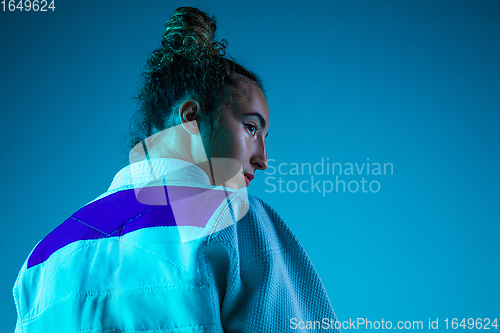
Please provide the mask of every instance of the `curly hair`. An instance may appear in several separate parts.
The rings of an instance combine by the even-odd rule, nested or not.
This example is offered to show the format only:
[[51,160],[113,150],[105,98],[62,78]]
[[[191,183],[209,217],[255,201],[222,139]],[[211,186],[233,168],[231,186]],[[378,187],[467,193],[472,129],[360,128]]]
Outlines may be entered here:
[[216,17],[209,17],[205,12],[193,7],[179,7],[174,12],[172,16],[165,24],[165,30],[160,46],[149,55],[142,74],[142,81],[138,94],[134,97],[138,102],[138,109],[132,118],[130,132],[131,138],[129,144],[131,148],[141,141],[157,132],[174,125],[176,120],[173,111],[184,99],[194,99],[198,101],[203,114],[208,115],[213,131],[214,121],[219,114],[222,105],[231,101],[231,87],[237,88],[241,78],[245,77],[255,83],[264,92],[262,83],[258,76],[234,60],[225,56],[227,43],[225,39],[220,42],[215,40],[216,26]]

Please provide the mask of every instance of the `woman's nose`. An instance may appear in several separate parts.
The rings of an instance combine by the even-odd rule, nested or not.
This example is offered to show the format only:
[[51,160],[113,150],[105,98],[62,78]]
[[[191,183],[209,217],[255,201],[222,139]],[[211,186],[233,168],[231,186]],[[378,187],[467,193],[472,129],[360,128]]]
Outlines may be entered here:
[[256,169],[264,170],[268,168],[267,154],[265,142],[263,139],[262,142],[261,146],[259,146],[256,152],[252,157],[251,163],[255,165]]

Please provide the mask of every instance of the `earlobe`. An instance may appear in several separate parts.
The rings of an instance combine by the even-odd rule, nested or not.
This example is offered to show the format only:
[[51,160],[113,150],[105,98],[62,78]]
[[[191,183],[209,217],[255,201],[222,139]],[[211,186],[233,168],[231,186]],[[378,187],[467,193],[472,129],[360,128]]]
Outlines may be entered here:
[[195,135],[199,135],[199,130],[197,125],[197,121],[199,117],[201,110],[199,104],[196,100],[185,100],[179,107],[179,118],[181,122],[182,127],[190,134]]

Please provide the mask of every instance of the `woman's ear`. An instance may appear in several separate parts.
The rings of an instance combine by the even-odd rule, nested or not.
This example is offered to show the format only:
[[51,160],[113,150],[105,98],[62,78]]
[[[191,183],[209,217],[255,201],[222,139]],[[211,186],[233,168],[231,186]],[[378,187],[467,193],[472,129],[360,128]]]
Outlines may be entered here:
[[195,135],[200,135],[197,123],[201,115],[201,110],[199,104],[196,100],[185,100],[179,107],[179,116],[181,124],[186,131],[190,134]]

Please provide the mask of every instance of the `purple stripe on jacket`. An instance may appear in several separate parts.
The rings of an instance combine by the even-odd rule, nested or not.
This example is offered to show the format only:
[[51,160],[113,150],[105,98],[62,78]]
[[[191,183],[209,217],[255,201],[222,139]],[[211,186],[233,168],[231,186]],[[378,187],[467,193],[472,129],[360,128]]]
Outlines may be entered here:
[[[46,236],[35,248],[28,259],[27,269],[45,261],[55,252],[65,246],[77,241],[122,236],[130,232],[145,228],[163,226],[188,226],[205,227],[210,218],[229,193],[219,190],[180,186],[154,186],[120,191],[109,195],[93,202],[81,208]],[[160,190],[166,194],[166,202],[153,204]],[[175,206],[175,217],[171,207],[172,202]],[[140,195],[139,202],[137,198],[138,193]]]

